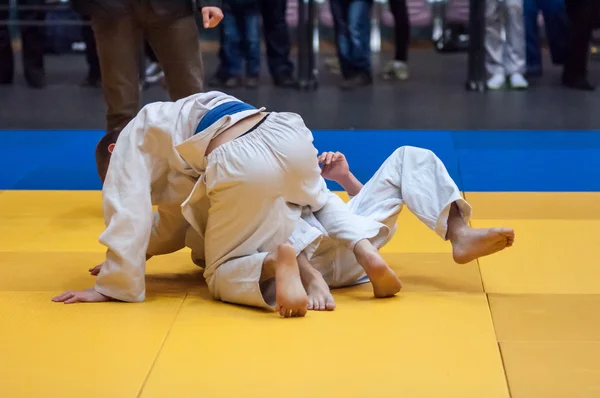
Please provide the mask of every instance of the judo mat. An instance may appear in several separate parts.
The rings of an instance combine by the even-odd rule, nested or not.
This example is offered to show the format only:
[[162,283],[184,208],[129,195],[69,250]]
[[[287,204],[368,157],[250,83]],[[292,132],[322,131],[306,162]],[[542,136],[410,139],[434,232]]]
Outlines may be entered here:
[[273,313],[212,301],[198,268],[191,264],[187,251],[151,259],[147,265],[147,301],[139,304],[109,303],[66,305],[50,302],[54,295],[68,289],[86,289],[95,282],[86,270],[102,262],[105,248],[96,241],[103,228],[101,196],[92,158],[98,131],[63,131],[59,142],[52,131],[2,131],[0,191],[0,397],[116,397],[212,397],[353,397],[472,398],[597,398],[600,394],[600,276],[598,257],[600,226],[600,134],[571,132],[482,132],[316,131],[316,146],[321,150],[340,150],[348,155],[352,169],[364,182],[397,146],[412,145],[433,149],[443,161],[474,208],[473,227],[508,226],[516,228],[515,247],[465,265],[453,264],[450,247],[405,209],[400,217],[398,233],[382,252],[404,283],[404,290],[393,299],[374,300],[369,284],[333,291],[338,306],[334,312],[309,312],[306,318],[281,319]]

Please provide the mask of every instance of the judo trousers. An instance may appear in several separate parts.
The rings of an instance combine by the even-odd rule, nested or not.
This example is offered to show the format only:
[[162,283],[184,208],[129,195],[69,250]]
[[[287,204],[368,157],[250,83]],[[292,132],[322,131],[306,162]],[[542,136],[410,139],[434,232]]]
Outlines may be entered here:
[[[207,156],[207,165],[205,176],[206,193],[210,203],[205,234],[206,267],[204,275],[211,293],[215,299],[233,303],[268,308],[273,308],[274,302],[263,297],[260,286],[263,261],[269,252],[276,250],[278,244],[288,242],[300,218],[303,206],[309,208],[329,231],[331,237],[351,250],[358,240],[386,233],[380,224],[352,215],[337,196],[330,192],[321,176],[312,134],[298,115],[290,113],[271,113],[268,118],[253,131],[235,140],[223,144]],[[297,253],[319,239],[319,231],[313,231],[306,235],[301,235],[292,243]],[[334,222],[327,215],[330,208],[343,215],[344,223]]]
[[[433,152],[424,149],[406,146],[398,149],[387,159],[375,174],[364,186],[359,193],[344,205],[354,216],[360,216],[384,225],[389,233],[382,240],[381,236],[371,241],[379,248],[389,241],[396,230],[397,219],[404,205],[442,239],[446,239],[448,218],[452,202],[456,203],[465,221],[469,221],[472,211],[471,207],[462,197],[458,188],[442,162]],[[338,244],[328,237],[324,237],[315,253],[310,258],[311,263],[322,275],[330,287],[340,287],[363,283],[368,281],[363,269],[357,262],[352,250]],[[307,234],[307,227],[299,227],[292,236],[301,241],[301,234]],[[339,218],[344,216],[343,209],[338,214],[330,208],[329,217]],[[306,218],[302,219],[315,228],[320,228],[315,219]],[[330,223],[327,219],[322,218],[317,221],[327,230],[323,222]]]

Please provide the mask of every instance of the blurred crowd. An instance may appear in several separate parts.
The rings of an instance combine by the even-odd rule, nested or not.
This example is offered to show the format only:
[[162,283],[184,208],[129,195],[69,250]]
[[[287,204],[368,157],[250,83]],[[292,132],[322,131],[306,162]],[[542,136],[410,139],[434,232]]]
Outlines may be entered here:
[[[16,22],[21,38],[24,75],[30,87],[41,88],[45,86],[44,59],[48,31],[52,18],[75,22],[64,29],[77,30],[84,43],[88,71],[84,85],[102,87],[108,105],[107,131],[118,131],[137,113],[141,86],[162,82],[173,100],[206,90],[199,40],[198,23],[204,28],[219,30],[219,67],[207,77],[207,86],[225,88],[258,87],[262,61],[262,44],[266,47],[266,63],[274,84],[281,87],[297,87],[294,65],[290,58],[290,22],[297,13],[298,0],[71,0],[67,11],[57,18],[52,6],[66,2],[58,0],[0,0],[0,84],[12,84],[14,72],[13,54],[9,19]],[[325,60],[327,66],[340,74],[342,89],[354,89],[372,84],[374,72],[388,80],[405,80],[409,78],[409,46],[415,25],[429,27],[438,50],[465,48],[469,0],[318,0],[317,21],[333,27],[337,58]],[[543,30],[553,64],[563,65],[562,85],[573,89],[594,90],[588,79],[587,67],[593,31],[600,20],[600,0],[485,0],[485,46],[488,89],[527,89],[529,78],[542,75],[542,58],[540,34]],[[392,25],[395,50],[392,59],[379,71],[372,71],[371,51],[377,44],[373,32],[381,21]]]

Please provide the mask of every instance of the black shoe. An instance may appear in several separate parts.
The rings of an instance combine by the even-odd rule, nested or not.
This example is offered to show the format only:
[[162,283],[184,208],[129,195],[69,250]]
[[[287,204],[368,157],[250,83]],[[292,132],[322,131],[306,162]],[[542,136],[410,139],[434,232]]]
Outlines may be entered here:
[[259,76],[257,75],[250,75],[246,77],[246,79],[245,84],[247,88],[255,89],[256,88],[259,86]]
[[562,81],[562,85],[568,88],[576,90],[585,91],[593,91],[595,90],[595,86],[590,83],[587,79],[583,77],[575,79],[566,79],[563,77]]
[[208,81],[208,85],[212,87],[237,88],[243,83],[239,77],[229,77],[225,78],[218,76],[214,76]]
[[295,88],[297,85],[297,80],[293,77],[291,73],[285,73],[280,75],[276,76],[273,77],[273,81],[275,86],[286,88]]
[[345,80],[342,82],[341,87],[344,90],[352,90],[357,88],[371,85],[373,83],[371,75],[366,74],[360,74]]

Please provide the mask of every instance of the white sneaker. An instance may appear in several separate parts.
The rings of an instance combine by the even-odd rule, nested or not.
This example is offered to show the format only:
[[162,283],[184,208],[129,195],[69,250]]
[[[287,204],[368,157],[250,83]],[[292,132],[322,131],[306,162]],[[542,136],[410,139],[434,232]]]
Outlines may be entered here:
[[506,83],[506,77],[502,74],[494,74],[489,80],[488,78],[487,85],[488,89],[493,90],[498,90],[504,88]]
[[522,90],[527,89],[528,87],[528,82],[523,75],[519,73],[515,73],[510,76],[510,85],[513,89]]
[[405,62],[399,61],[391,61],[386,64],[382,73],[383,80],[407,80],[409,76],[408,66]]

